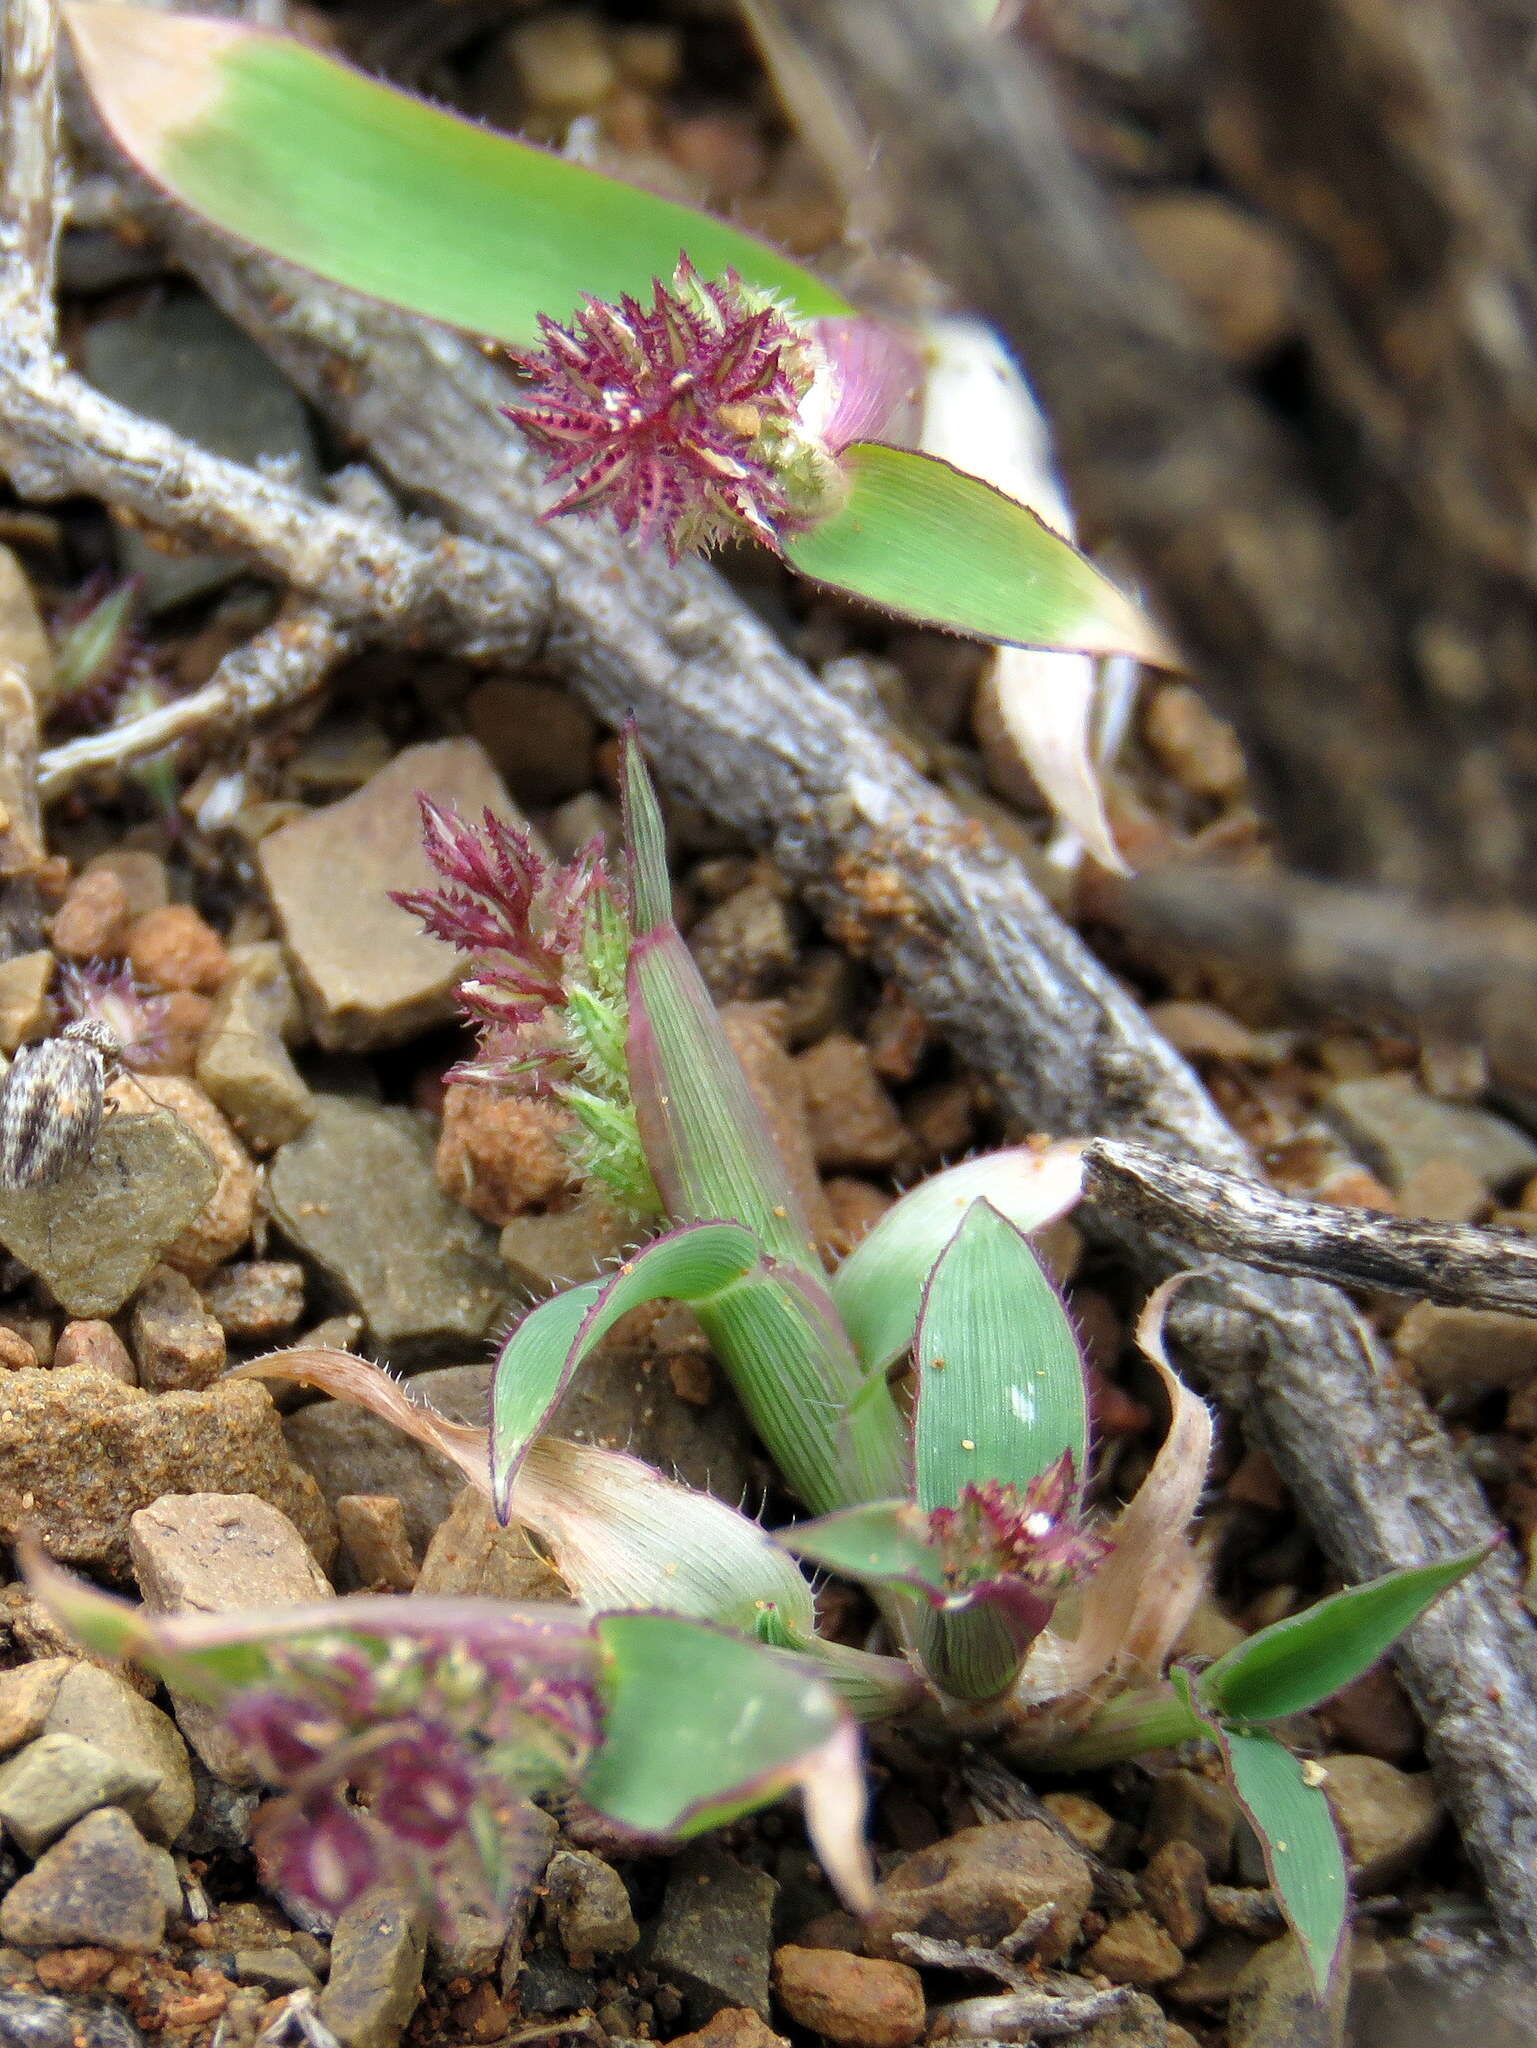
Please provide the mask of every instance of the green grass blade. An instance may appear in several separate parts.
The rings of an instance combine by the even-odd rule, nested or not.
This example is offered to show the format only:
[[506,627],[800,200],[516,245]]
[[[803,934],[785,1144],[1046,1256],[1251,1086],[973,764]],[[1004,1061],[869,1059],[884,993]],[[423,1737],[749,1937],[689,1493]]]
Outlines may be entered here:
[[1025,646],[1124,655],[1168,666],[1173,656],[1152,622],[1072,545],[1045,525],[1035,513],[983,482],[935,458],[870,442],[857,442],[840,459],[852,482],[844,508],[806,533],[785,537],[782,552],[803,575],[903,616],[984,639]]
[[1342,1592],[1265,1629],[1228,1652],[1199,1676],[1195,1686],[1202,1705],[1214,1714],[1240,1721],[1270,1721],[1311,1709],[1367,1671],[1435,1600],[1488,1557],[1491,1546],[1484,1545],[1433,1564],[1400,1570]]
[[888,1210],[833,1275],[828,1288],[867,1372],[882,1373],[911,1346],[925,1287],[939,1255],[954,1236],[973,1200],[984,1199],[1027,1235],[1064,1215],[1077,1202],[1083,1181],[1079,1146],[1061,1143],[1042,1150],[1021,1146],[985,1155],[926,1178]]
[[918,1392],[915,1437],[917,1500],[925,1511],[954,1504],[966,1483],[995,1480],[1022,1487],[1069,1451],[1081,1486],[1087,1461],[1088,1419],[1086,1384],[1081,1358],[1064,1307],[1022,1234],[986,1202],[975,1202],[934,1269],[917,1329]]
[[491,1450],[494,1497],[503,1514],[520,1463],[584,1359],[623,1315],[646,1303],[663,1299],[702,1303],[738,1285],[763,1264],[761,1246],[751,1232],[733,1223],[694,1224],[657,1240],[619,1267],[612,1277],[570,1289],[533,1309],[509,1336],[497,1359],[492,1388]]
[[820,1856],[846,1898],[857,1905],[870,1900],[870,1877],[862,1839],[863,1789],[850,1725],[829,1686],[808,1660],[673,1616],[637,1615],[600,1616],[596,1626],[604,1657],[605,1735],[581,1786],[583,1796],[597,1811],[646,1834],[689,1837],[800,1788]]
[[925,1516],[908,1500],[888,1500],[858,1506],[780,1531],[775,1539],[794,1555],[861,1583],[910,1586],[942,1599],[948,1592],[938,1554],[930,1541]]
[[230,233],[338,283],[480,335],[517,345],[533,340],[539,312],[564,320],[586,292],[610,302],[670,277],[684,249],[706,277],[734,267],[746,280],[784,295],[806,317],[847,314],[847,301],[802,268],[738,229],[432,107],[295,42],[220,21],[83,3],[66,10],[87,83],[118,142],[179,201]]

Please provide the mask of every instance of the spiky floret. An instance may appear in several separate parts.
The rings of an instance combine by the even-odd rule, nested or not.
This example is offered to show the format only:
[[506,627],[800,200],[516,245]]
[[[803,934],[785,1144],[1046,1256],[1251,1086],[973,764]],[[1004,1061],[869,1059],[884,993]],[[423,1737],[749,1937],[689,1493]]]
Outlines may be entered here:
[[929,1516],[930,1536],[940,1553],[945,1579],[958,1592],[971,1591],[1010,1580],[1020,1581],[1052,1599],[1097,1568],[1109,1551],[1108,1542],[1082,1527],[1076,1515],[1077,1485],[1073,1454],[1067,1452],[1022,1489],[996,1480],[963,1486],[956,1506],[933,1510]]
[[594,842],[567,864],[547,861],[528,835],[487,809],[478,828],[420,796],[423,845],[445,888],[394,893],[394,900],[475,964],[457,992],[461,1008],[480,1028],[477,1057],[456,1067],[449,1077],[551,1094],[571,1112],[577,1130],[571,1146],[574,1170],[640,1217],[661,1212],[641,1143],[630,1088],[626,1041],[627,1016],[626,971],[631,941],[628,905],[603,864],[601,842]]
[[655,280],[650,310],[628,294],[616,306],[588,296],[568,328],[541,315],[542,349],[514,357],[534,386],[504,411],[534,442],[552,456],[551,479],[571,484],[552,513],[607,507],[620,527],[643,544],[660,537],[673,560],[741,533],[772,542],[777,532],[798,530],[833,507],[841,478],[831,453],[802,423],[802,408],[822,367],[818,345],[765,294],[748,288],[733,271],[718,280],[704,280],[684,255],[669,286]]

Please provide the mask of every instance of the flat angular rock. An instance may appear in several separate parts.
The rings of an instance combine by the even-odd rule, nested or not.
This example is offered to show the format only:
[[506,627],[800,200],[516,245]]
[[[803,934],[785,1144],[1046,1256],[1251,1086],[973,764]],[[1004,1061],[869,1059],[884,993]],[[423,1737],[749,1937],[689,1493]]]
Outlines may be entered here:
[[0,1673],[0,1755],[8,1754],[43,1732],[65,1673],[72,1668],[72,1659],[59,1657],[38,1659]]
[[1537,1141],[1513,1124],[1481,1108],[1434,1098],[1402,1076],[1376,1076],[1337,1083],[1326,1098],[1325,1113],[1373,1170],[1396,1191],[1417,1171],[1439,1162],[1454,1161],[1467,1167],[1489,1190],[1499,1192],[1537,1171]]
[[318,1557],[328,1563],[335,1546],[334,1522],[317,1485],[288,1455],[278,1416],[265,1390],[248,1381],[222,1381],[204,1390],[153,1395],[86,1368],[21,1370],[7,1375],[0,1389],[0,1540],[13,1543],[22,1526],[32,1525],[50,1556],[126,1581],[130,1575],[129,1520],[162,1495],[206,1490],[212,1485],[257,1495],[290,1516]]
[[126,1763],[78,1736],[59,1732],[40,1735],[0,1766],[0,1819],[9,1835],[32,1857],[89,1811],[128,1798],[141,1797],[157,1788],[158,1774],[150,1767]]
[[1083,1856],[1044,1822],[1031,1819],[969,1827],[903,1859],[878,1886],[876,1906],[865,1926],[866,1948],[871,1955],[900,1959],[893,1938],[899,1931],[994,1948],[1036,1910],[1049,1903],[1055,1910],[1037,1949],[1045,1961],[1057,1961],[1074,1945],[1094,1888],[1090,1868]]
[[174,1843],[191,1821],[196,1800],[187,1746],[171,1717],[137,1693],[115,1673],[83,1661],[71,1664],[60,1679],[47,1721],[47,1729],[81,1736],[126,1766],[155,1777],[154,1789],[120,1802],[143,1832],[156,1842]]
[[108,1116],[90,1160],[54,1185],[0,1192],[0,1243],[35,1274],[73,1318],[106,1317],[121,1307],[211,1200],[220,1178],[206,1146],[173,1114]]
[[159,1946],[164,1934],[167,1906],[160,1889],[158,1859],[164,1852],[151,1849],[121,1810],[109,1807],[88,1814],[40,1857],[32,1871],[18,1880],[0,1904],[0,1938],[24,1947],[39,1948],[92,1945],[134,1953],[149,1953]]
[[714,1843],[703,1842],[687,1850],[673,1862],[650,1953],[651,1967],[682,1993],[689,2016],[697,2026],[725,2007],[747,2008],[766,2021],[770,2013],[769,1981],[777,1884],[768,1874],[745,1865]]
[[453,949],[424,933],[416,918],[390,901],[390,892],[432,886],[439,880],[421,848],[418,791],[474,820],[486,807],[518,823],[518,815],[484,750],[471,739],[450,739],[411,746],[354,794],[279,828],[261,841],[257,861],[315,1036],[329,1050],[363,1050],[399,1043],[454,1015],[452,992],[466,964]]
[[216,996],[213,1012],[199,1043],[196,1073],[200,1084],[254,1151],[264,1154],[300,1134],[313,1116],[314,1096],[295,1066],[283,1038],[298,1013],[297,1001],[281,948],[273,941],[231,948],[232,971]]
[[431,1119],[411,1110],[333,1094],[317,1095],[315,1117],[302,1136],[281,1148],[271,1164],[268,1187],[272,1213],[288,1237],[321,1266],[366,1323],[373,1340],[391,1355],[479,1342],[501,1315],[511,1292],[510,1277],[498,1254],[495,1233],[440,1190],[434,1173],[436,1134]]
[[333,1931],[329,1980],[319,2002],[319,2016],[344,2048],[394,2048],[411,2017],[419,1997],[427,1947],[424,1919],[418,1904],[401,1893],[381,1888],[367,1895],[339,1918]]

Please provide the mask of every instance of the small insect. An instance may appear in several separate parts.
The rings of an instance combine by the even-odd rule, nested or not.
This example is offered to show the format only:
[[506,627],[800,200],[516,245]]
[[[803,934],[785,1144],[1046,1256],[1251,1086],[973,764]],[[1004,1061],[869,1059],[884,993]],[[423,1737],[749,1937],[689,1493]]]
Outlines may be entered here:
[[21,1047],[0,1085],[0,1189],[11,1191],[53,1185],[87,1160],[95,1147],[106,1109],[106,1085],[119,1064],[123,1043],[109,1026],[93,1018],[83,1018],[67,1025],[57,1036]]

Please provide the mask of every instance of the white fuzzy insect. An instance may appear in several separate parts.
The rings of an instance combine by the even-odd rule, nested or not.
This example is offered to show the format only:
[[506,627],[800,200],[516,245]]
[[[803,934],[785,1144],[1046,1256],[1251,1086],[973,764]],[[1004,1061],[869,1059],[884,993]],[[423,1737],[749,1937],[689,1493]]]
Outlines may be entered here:
[[96,1144],[105,1112],[107,1079],[116,1070],[123,1046],[116,1033],[99,1020],[84,1018],[69,1024],[57,1036],[21,1047],[0,1085],[0,1190],[13,1191],[55,1184],[88,1159]]

